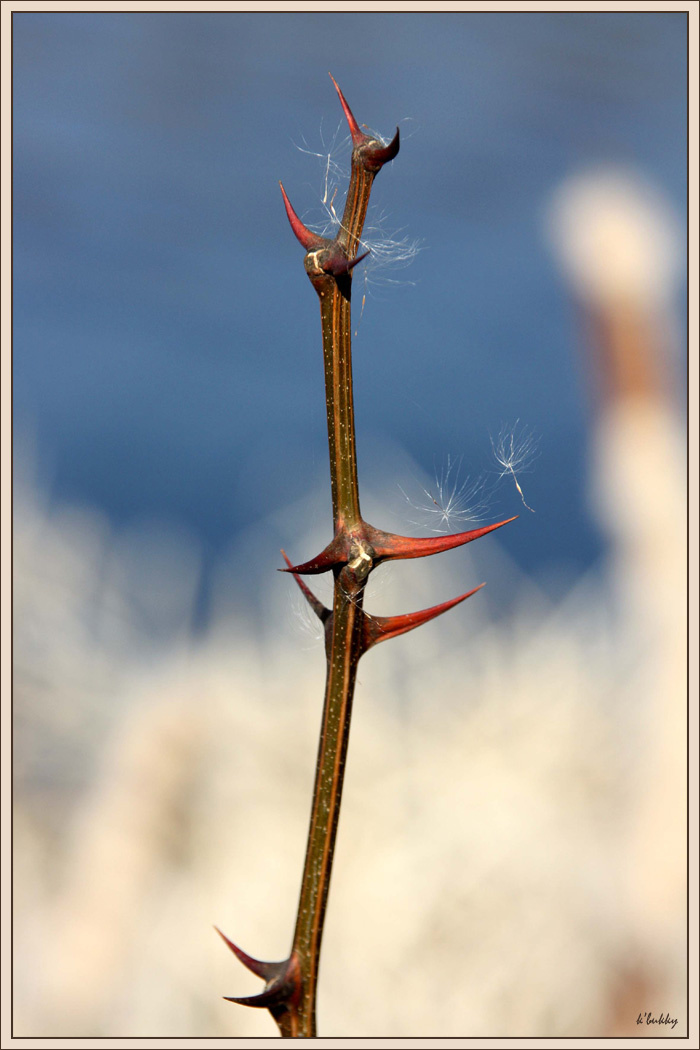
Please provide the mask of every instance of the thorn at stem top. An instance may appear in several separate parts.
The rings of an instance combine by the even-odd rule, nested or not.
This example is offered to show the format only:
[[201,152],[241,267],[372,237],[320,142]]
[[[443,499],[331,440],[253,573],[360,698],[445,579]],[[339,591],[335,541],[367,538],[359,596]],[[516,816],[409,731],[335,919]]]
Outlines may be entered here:
[[331,73],[329,74],[338,94],[349,127],[354,148],[365,147],[362,157],[362,166],[376,174],[384,164],[394,159],[399,152],[400,142],[399,128],[397,127],[395,135],[390,143],[385,146],[378,142],[372,137],[363,132],[356,120],[341,90]]
[[345,115],[348,123],[354,147],[363,144],[367,137],[360,128],[340,88],[332,74],[329,71],[329,75],[336,89]]

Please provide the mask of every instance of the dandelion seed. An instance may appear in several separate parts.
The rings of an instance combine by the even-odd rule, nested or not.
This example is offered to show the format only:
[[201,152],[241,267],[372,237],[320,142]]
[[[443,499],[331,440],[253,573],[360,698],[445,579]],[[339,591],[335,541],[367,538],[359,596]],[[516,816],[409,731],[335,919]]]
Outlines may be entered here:
[[527,472],[532,463],[537,456],[537,447],[538,441],[532,433],[523,428],[518,432],[519,419],[512,428],[502,427],[496,442],[491,438],[492,449],[497,462],[501,469],[499,480],[507,475],[511,475],[524,506],[534,514],[534,509],[527,504],[520,484],[516,475],[516,471],[520,473]]
[[432,491],[420,486],[424,497],[414,500],[399,486],[400,491],[411,507],[420,512],[423,520],[413,520],[412,524],[428,526],[432,532],[443,533],[453,531],[457,524],[465,521],[476,522],[484,519],[488,509],[489,495],[484,479],[480,477],[474,480],[467,476],[464,480],[460,479],[462,457],[455,459],[448,455],[445,466],[435,476],[435,484]]
[[[321,620],[311,607],[307,600],[295,584],[294,590],[289,591],[287,618],[291,624],[295,633],[309,643],[302,646],[306,651],[314,648],[324,637],[324,627]],[[315,589],[324,605],[332,604],[332,594],[327,581],[323,581],[321,577],[316,577]]]
[[344,170],[337,158],[345,151],[346,146],[349,142],[349,136],[345,135],[341,136],[342,122],[338,122],[329,145],[325,143],[322,122],[319,131],[319,137],[321,141],[322,152],[311,149],[302,135],[303,146],[295,145],[299,151],[319,159],[323,166],[323,190],[322,203],[325,207],[329,199],[337,192],[340,181],[344,176]]
[[[313,614],[304,598],[300,596],[290,599],[290,613],[295,630],[307,639],[312,639],[314,643],[318,643],[323,637],[323,628],[319,619]],[[311,648],[311,646],[304,646],[304,648]]]
[[[385,212],[376,212],[369,218],[365,228],[365,233],[360,242],[361,250],[369,250],[370,254],[365,265],[365,272],[373,275],[391,268],[404,268],[411,264],[422,249],[422,241],[402,235],[402,229],[389,232],[388,218]],[[399,283],[398,281],[384,277],[380,279],[385,283]]]
[[[334,221],[340,226],[340,220],[335,210],[334,203],[337,193],[337,187],[335,187],[328,207],[331,215]],[[325,204],[325,197],[323,202]]]

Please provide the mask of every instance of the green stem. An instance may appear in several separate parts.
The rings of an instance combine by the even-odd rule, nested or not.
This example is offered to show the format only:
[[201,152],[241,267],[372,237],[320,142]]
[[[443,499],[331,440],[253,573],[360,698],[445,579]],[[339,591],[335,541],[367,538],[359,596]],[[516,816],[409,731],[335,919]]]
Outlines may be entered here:
[[[316,1034],[315,1006],[320,950],[341,799],[357,664],[360,650],[362,588],[352,578],[352,572],[344,568],[335,584],[332,636],[328,661],[325,700],[317,763],[312,809],[293,948],[299,960],[301,975],[301,1000],[298,1006],[298,1036],[312,1036]],[[345,591],[345,584],[350,585],[354,594]]]
[[353,259],[357,253],[366,216],[372,186],[376,173],[366,169],[354,153],[351,178],[342,219],[336,240],[342,245],[349,259]]
[[351,348],[350,276],[341,282],[327,276],[317,283],[321,309],[329,449],[334,529],[336,534],[341,527],[353,528],[360,520],[360,516],[355,439]]

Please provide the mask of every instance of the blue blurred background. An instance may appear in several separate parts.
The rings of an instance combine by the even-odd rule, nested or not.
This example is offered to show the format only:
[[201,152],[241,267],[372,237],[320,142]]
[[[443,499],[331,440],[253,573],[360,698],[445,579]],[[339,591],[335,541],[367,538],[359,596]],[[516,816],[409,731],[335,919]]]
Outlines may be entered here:
[[[321,220],[325,153],[347,172],[350,146],[328,70],[334,73],[359,121],[388,136],[401,123],[402,152],[376,182],[369,222],[421,246],[409,268],[356,270],[355,317],[366,294],[354,350],[360,481],[372,475],[377,449],[391,490],[409,485],[392,450],[401,448],[428,474],[442,470],[448,453],[473,477],[495,469],[489,436],[516,422],[538,440],[539,457],[521,483],[536,516],[526,511],[506,477],[487,516],[522,515],[503,541],[524,570],[539,574],[556,566],[577,574],[597,562],[603,542],[586,506],[586,429],[590,406],[577,349],[577,319],[543,231],[550,196],[565,175],[602,161],[633,165],[663,192],[684,222],[686,194],[686,15],[677,13],[329,14],[76,14],[14,13],[14,419],[17,451],[29,450],[51,498],[99,506],[116,529],[163,518],[183,527],[200,546],[204,569],[198,614],[206,614],[208,581],[236,535],[270,512],[327,485],[328,531],[331,525],[318,306],[282,208],[278,179],[307,223]],[[684,367],[679,360],[677,397],[682,405]],[[402,521],[375,521],[396,530]]]

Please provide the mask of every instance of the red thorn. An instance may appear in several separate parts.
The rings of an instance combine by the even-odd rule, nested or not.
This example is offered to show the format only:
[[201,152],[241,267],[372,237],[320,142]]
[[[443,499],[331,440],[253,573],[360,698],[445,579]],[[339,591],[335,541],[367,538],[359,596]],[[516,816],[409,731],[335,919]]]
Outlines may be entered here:
[[370,253],[370,248],[362,254],[363,255],[358,256],[353,260],[348,263],[347,270],[349,271],[354,268],[357,264],[367,257]]
[[218,927],[214,926],[214,928],[230,949],[243,964],[249,970],[266,981],[270,981],[279,976],[280,972],[287,966],[287,962],[265,962],[252,958],[227,937]]
[[265,989],[260,993],[251,996],[243,997],[235,997],[223,996],[222,998],[228,1001],[241,1005],[249,1006],[257,1008],[269,1008],[279,1004],[285,1000],[284,990],[274,985],[269,988]]
[[347,537],[340,532],[318,556],[304,563],[278,570],[284,572],[291,572],[297,574],[319,574],[347,563],[348,557],[347,551],[348,547]]
[[398,126],[395,135],[391,142],[385,146],[377,145],[371,146],[367,145],[374,140],[361,130],[342,92],[333,76],[329,73],[337,92],[348,123],[354,147],[368,146],[362,153],[362,165],[370,171],[378,172],[384,164],[394,159],[399,152],[400,144],[400,135]]
[[407,632],[427,622],[465,600],[482,588],[485,584],[481,585],[462,595],[435,606],[414,613],[385,617],[371,617],[365,614],[363,621],[363,652],[374,645]]
[[367,136],[362,132],[340,88],[330,72],[329,74],[338,94],[342,107],[348,123],[354,147],[363,144],[366,140]]
[[426,538],[405,537],[381,531],[368,526],[368,537],[375,551],[375,560],[409,559],[426,556],[455,548],[477,539],[516,519],[517,515],[509,519],[480,528],[456,534]]
[[325,255],[323,261],[319,261],[319,265],[324,272],[338,278],[347,274],[361,261],[369,254],[369,250],[352,260],[348,260],[346,256],[336,243],[331,244],[329,251]]
[[324,606],[322,602],[318,599],[295,571],[283,548],[281,552],[288,566],[288,571],[292,572],[295,580],[308,602],[323,624],[331,614],[331,610]]
[[290,957],[282,961],[273,963],[264,963],[253,959],[239,949],[219,930],[215,927],[226,943],[242,962],[252,971],[265,979],[266,983],[261,993],[252,996],[238,997],[222,997],[228,1001],[247,1006],[268,1008],[278,1024],[282,1035],[290,1034],[283,1019],[296,1010],[301,994],[301,973],[297,954],[293,951]]
[[400,134],[398,126],[394,137],[388,145],[368,148],[364,153],[364,158],[365,164],[373,169],[375,168],[379,169],[386,163],[392,160],[397,156],[400,146]]
[[321,248],[327,244],[326,240],[319,235],[314,233],[303,224],[295,212],[288,198],[281,182],[280,186],[282,193],[288,219],[295,235],[307,252]]

